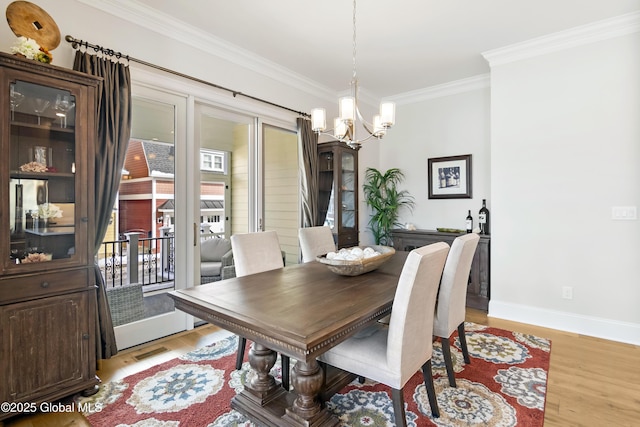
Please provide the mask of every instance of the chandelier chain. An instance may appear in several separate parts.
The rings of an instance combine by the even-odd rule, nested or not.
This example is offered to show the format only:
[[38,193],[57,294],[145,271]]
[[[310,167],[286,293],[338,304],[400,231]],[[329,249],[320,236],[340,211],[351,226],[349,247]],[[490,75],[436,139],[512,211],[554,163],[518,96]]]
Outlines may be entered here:
[[353,0],[353,79],[355,82],[356,78],[356,0]]

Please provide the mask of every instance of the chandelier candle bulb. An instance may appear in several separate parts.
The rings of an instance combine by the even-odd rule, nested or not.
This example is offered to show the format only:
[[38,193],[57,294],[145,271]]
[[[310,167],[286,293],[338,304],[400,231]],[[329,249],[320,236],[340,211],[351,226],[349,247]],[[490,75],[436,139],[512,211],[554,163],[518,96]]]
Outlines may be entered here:
[[379,138],[383,137],[386,133],[386,127],[382,124],[381,117],[380,115],[375,115],[373,121],[374,125],[373,134],[378,138]]
[[395,103],[391,102],[382,102],[380,108],[380,112],[381,124],[385,127],[391,127],[395,122]]
[[344,97],[340,98],[339,105],[339,116],[342,121],[355,121],[355,101],[354,97]]
[[312,125],[312,130],[317,132],[318,131],[324,131],[326,128],[326,112],[324,108],[316,108],[311,111]]

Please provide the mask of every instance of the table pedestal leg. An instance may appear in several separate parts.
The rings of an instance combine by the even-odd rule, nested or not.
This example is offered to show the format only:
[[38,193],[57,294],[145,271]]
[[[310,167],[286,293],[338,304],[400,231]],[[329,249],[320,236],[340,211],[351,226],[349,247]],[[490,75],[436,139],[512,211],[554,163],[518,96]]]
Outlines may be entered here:
[[243,397],[262,407],[274,399],[283,394],[284,390],[280,386],[270,372],[276,361],[277,355],[274,351],[258,343],[253,343],[249,353],[249,363],[255,374],[249,383],[245,384]]
[[323,372],[317,361],[314,359],[307,363],[298,361],[293,369],[292,378],[293,389],[298,394],[291,407],[286,409],[286,413],[283,419],[294,425],[309,426],[314,426],[337,425],[337,421],[326,409],[322,407],[319,396],[322,389],[324,377]]
[[280,386],[269,372],[274,365],[277,357],[275,352],[264,346],[254,342],[249,355],[249,363],[255,375],[249,383],[245,384],[244,390],[233,398],[231,402],[231,407],[264,425],[282,427],[334,427],[339,425],[338,419],[321,406],[319,394],[323,386],[323,372],[315,359],[307,363],[298,361],[292,372],[292,382],[294,389],[294,393],[290,393]]

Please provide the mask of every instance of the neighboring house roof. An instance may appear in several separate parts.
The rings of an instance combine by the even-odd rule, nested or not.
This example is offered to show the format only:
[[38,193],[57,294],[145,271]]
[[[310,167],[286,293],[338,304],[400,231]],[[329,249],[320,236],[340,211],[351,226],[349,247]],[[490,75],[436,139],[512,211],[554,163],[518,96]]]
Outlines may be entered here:
[[170,144],[150,141],[142,141],[149,172],[149,175],[153,176],[155,171],[158,176],[158,172],[163,175],[167,174],[174,175],[174,146]]
[[[207,209],[224,209],[224,201],[220,200],[200,200],[200,210]],[[175,209],[175,205],[174,200],[167,200],[158,207],[158,211],[172,211]]]

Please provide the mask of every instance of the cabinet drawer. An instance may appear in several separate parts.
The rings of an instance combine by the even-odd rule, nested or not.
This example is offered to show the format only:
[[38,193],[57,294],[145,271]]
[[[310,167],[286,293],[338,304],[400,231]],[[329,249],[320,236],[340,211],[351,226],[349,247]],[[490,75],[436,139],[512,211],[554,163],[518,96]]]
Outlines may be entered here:
[[81,270],[74,270],[54,272],[38,275],[17,277],[3,280],[0,284],[0,302],[6,302],[28,299],[72,290],[76,290],[85,288],[89,285],[88,276],[88,271],[85,269]]

